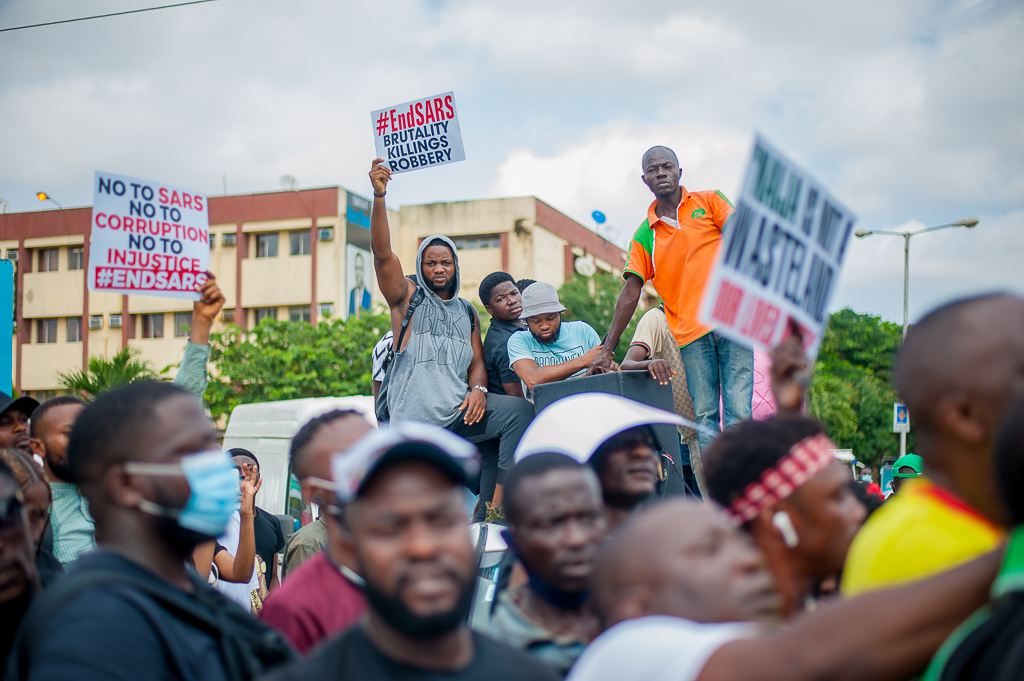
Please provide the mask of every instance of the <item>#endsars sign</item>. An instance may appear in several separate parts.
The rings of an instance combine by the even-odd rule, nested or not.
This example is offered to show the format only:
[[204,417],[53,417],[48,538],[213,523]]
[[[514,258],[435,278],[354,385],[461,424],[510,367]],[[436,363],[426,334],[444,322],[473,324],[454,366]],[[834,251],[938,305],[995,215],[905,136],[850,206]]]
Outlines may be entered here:
[[377,157],[384,159],[384,165],[394,173],[404,172],[466,160],[453,91],[374,111],[370,113],[375,133],[375,145]]
[[700,323],[739,343],[769,350],[788,336],[790,318],[802,328],[805,352],[812,359],[816,356],[828,319],[828,305],[836,285],[856,219],[853,213],[834,197],[819,182],[758,136],[735,211],[724,227],[713,269],[705,287],[699,312]]
[[156,182],[96,171],[95,175],[89,258],[88,287],[90,291],[199,300],[199,290],[206,281],[210,251],[207,198],[203,194]]

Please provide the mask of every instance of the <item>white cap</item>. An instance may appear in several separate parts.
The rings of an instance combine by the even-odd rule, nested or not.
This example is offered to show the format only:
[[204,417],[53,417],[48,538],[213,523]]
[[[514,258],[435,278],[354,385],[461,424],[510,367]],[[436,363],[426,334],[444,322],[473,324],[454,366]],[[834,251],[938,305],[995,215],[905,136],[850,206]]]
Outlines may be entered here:
[[586,463],[597,449],[608,439],[624,431],[638,426],[660,424],[685,425],[685,420],[677,414],[659,409],[612,394],[593,392],[588,392],[570,396],[553,403],[536,416],[518,444],[514,459],[516,463],[531,455],[550,452],[565,454],[582,463]]
[[431,463],[449,473],[454,479],[464,483],[479,471],[478,452],[473,444],[443,428],[418,422],[398,422],[362,438],[345,451],[334,454],[331,463],[336,495],[340,503],[347,503],[354,500],[362,490],[364,484],[385,460],[416,460]]

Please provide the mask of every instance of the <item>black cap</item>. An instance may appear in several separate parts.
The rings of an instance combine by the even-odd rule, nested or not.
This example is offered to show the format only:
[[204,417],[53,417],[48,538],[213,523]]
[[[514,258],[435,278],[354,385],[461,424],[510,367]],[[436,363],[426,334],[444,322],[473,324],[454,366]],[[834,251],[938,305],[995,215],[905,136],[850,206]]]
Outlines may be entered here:
[[31,416],[40,403],[32,397],[24,396],[14,398],[5,392],[0,392],[0,413],[12,410],[19,410],[27,416]]

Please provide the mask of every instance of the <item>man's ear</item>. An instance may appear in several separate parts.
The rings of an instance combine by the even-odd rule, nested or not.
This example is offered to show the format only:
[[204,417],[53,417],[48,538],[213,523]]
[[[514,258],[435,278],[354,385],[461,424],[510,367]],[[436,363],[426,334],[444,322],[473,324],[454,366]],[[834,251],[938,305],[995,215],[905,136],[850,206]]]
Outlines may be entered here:
[[487,305],[484,305],[485,309],[489,315],[494,316],[494,312],[489,304],[485,304]]
[[963,442],[976,446],[985,444],[988,432],[985,416],[976,402],[962,391],[944,394],[937,400],[936,411],[941,429]]
[[128,508],[136,508],[143,497],[142,491],[137,487],[139,478],[127,474],[121,465],[113,465],[106,470],[103,476],[103,486],[111,503],[117,506]]
[[643,584],[635,584],[624,588],[620,591],[613,611],[610,615],[609,627],[615,623],[648,615],[652,604],[653,592],[649,585]]
[[355,548],[355,539],[352,530],[347,526],[347,522],[330,513],[325,513],[324,517],[326,526],[331,557],[340,564],[361,575],[361,568]]
[[30,438],[29,443],[30,449],[33,454],[45,459],[45,455],[46,451],[42,440],[35,438]]

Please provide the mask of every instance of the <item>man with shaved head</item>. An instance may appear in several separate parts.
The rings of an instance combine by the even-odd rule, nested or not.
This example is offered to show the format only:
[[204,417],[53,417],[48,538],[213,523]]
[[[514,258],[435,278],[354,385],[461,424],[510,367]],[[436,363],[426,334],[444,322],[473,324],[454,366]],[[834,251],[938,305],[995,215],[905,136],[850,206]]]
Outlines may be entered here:
[[750,418],[753,389],[753,352],[751,348],[734,343],[699,323],[697,314],[704,287],[713,265],[725,223],[733,211],[733,206],[720,191],[688,191],[680,182],[681,172],[676,154],[667,147],[657,146],[648,150],[642,158],[643,180],[656,198],[648,209],[647,218],[636,232],[630,244],[628,261],[623,271],[625,283],[617,301],[611,326],[601,351],[591,365],[591,373],[608,372],[621,335],[635,312],[644,284],[649,280],[664,301],[665,316],[685,368],[686,386],[692,401],[697,421],[707,429],[698,435],[700,450],[706,450],[720,425],[719,404],[724,405],[724,426]]
[[995,553],[922,583],[837,603],[798,619],[790,628],[780,629],[769,624],[779,616],[781,602],[760,551],[721,512],[710,506],[684,501],[669,501],[640,513],[601,549],[595,570],[594,603],[607,628],[583,653],[568,676],[568,681],[808,681],[816,679],[882,681],[903,681],[921,670],[946,636],[984,600],[1000,561]]
[[923,476],[904,483],[899,494],[871,517],[852,545],[843,575],[843,591],[850,594],[919,579],[948,569],[990,550],[1002,540],[1006,514],[1001,504],[992,467],[992,448],[996,430],[1016,397],[1024,396],[1024,298],[1006,294],[991,294],[954,301],[931,312],[910,330],[896,358],[895,384],[914,422],[918,454],[924,462]]

